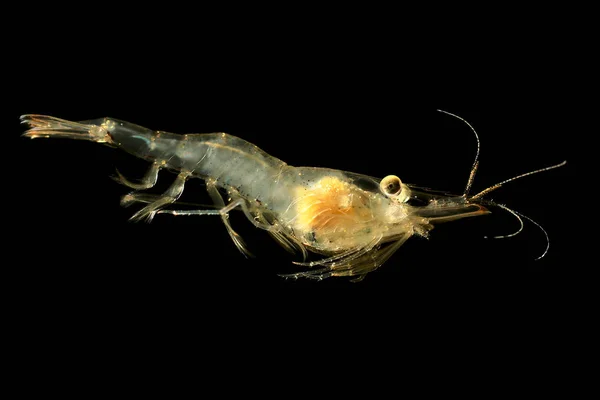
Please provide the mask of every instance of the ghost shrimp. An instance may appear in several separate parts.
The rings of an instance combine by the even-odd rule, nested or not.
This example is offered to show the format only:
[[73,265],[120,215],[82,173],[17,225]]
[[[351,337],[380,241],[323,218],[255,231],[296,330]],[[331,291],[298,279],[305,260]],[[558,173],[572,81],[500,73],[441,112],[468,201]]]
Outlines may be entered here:
[[[65,138],[92,141],[121,149],[150,163],[147,173],[138,181],[131,181],[117,171],[116,181],[134,190],[122,198],[122,205],[142,204],[142,208],[131,217],[132,221],[151,221],[158,213],[177,216],[219,216],[235,245],[246,256],[252,255],[243,240],[230,224],[229,212],[240,209],[253,225],[268,232],[278,243],[291,252],[301,254],[304,260],[294,263],[304,268],[299,272],[282,276],[297,278],[302,277],[320,280],[331,276],[348,276],[357,281],[383,264],[413,235],[427,237],[434,224],[488,214],[490,206],[500,207],[518,218],[522,225],[522,214],[482,198],[488,193],[515,179],[562,166],[565,162],[515,177],[492,186],[474,195],[469,194],[478,165],[479,139],[471,124],[456,115],[444,112],[463,121],[471,128],[477,139],[477,155],[463,195],[443,194],[404,183],[394,174],[381,179],[334,169],[310,167],[294,167],[270,155],[243,139],[224,133],[189,134],[181,135],[148,129],[128,122],[107,118],[76,122],[43,115],[23,115],[20,120],[30,128],[23,135],[30,138]],[[195,178],[203,179],[215,209],[176,209],[177,204],[187,182]],[[177,173],[174,183],[161,195],[144,192],[156,184],[159,172],[164,169]],[[309,253],[318,254],[320,258],[307,262]]]

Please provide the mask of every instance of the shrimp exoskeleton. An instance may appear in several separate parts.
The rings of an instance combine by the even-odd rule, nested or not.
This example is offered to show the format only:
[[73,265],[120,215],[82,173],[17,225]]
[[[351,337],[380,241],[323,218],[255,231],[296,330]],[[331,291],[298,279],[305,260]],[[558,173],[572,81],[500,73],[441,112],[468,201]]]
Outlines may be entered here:
[[[489,213],[488,207],[497,206],[511,213],[521,221],[522,214],[487,200],[483,196],[512,180],[564,165],[563,163],[521,175],[492,186],[470,197],[469,193],[478,165],[477,156],[463,195],[447,195],[406,184],[393,174],[381,179],[333,169],[291,166],[269,155],[254,145],[237,137],[223,133],[192,134],[180,135],[147,129],[124,121],[108,118],[79,122],[73,122],[43,115],[23,115],[20,120],[30,127],[23,135],[30,138],[66,138],[92,141],[119,148],[152,164],[140,182],[132,182],[117,171],[116,181],[134,190],[122,198],[122,205],[140,203],[145,205],[130,218],[134,221],[150,221],[158,214],[197,216],[215,215],[220,217],[234,243],[243,254],[250,255],[246,245],[229,223],[228,213],[240,209],[252,224],[266,231],[287,250],[303,254],[304,261],[294,263],[307,268],[303,271],[283,276],[319,279],[334,276],[348,276],[357,281],[383,264],[413,234],[426,237],[435,224]],[[176,206],[187,181],[194,178],[203,179],[216,209],[197,209],[177,210]],[[143,192],[154,186],[162,168],[178,174],[174,182],[161,196]],[[309,251],[323,256],[318,260],[306,261]],[[479,139],[471,125],[458,116],[445,112],[465,122],[476,135],[479,155]]]

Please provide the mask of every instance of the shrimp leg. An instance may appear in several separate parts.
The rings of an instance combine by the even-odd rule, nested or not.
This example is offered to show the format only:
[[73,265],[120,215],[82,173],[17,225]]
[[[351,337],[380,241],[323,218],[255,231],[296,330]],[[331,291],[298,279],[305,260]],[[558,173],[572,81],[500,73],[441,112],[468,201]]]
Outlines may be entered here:
[[140,190],[152,188],[156,183],[158,178],[158,174],[161,168],[161,164],[154,162],[150,168],[144,176],[139,183],[132,182],[125,178],[117,168],[117,176],[113,176],[113,179],[119,183],[133,189]]
[[243,203],[243,199],[239,199],[235,201],[230,203],[224,207],[219,209],[211,210],[207,210],[203,209],[199,210],[161,210],[157,211],[157,214],[169,214],[177,216],[193,216],[216,215],[221,215],[219,216],[227,215],[231,211],[238,207]]
[[152,203],[156,201],[161,197],[160,195],[145,193],[138,193],[134,191],[123,196],[120,202],[121,206],[127,207],[134,203],[140,202],[141,203]]
[[371,241],[369,244],[361,248],[354,248],[340,254],[317,261],[306,263],[294,262],[294,264],[311,267],[318,265],[323,266],[323,268],[307,271],[289,274],[281,274],[280,276],[287,278],[297,278],[302,277],[319,280],[332,276],[354,275],[352,272],[354,260],[360,260],[371,253],[381,240],[381,235]]
[[382,249],[377,248],[382,237],[374,239],[369,245],[362,249],[358,249],[350,250],[345,253],[315,262],[311,263],[294,263],[305,266],[323,265],[324,268],[290,274],[279,275],[286,278],[297,278],[302,277],[311,279],[320,280],[333,276],[356,276],[351,282],[360,282],[366,275],[379,267],[412,235],[408,234],[403,234],[393,243]]
[[[221,214],[221,218],[226,228],[228,233],[236,246],[246,257],[253,257],[252,253],[248,250],[246,245],[240,235],[235,232],[231,226],[228,213],[232,208],[226,212]],[[225,203],[218,190],[217,186],[213,180],[206,180],[206,186],[207,190],[215,205],[222,209],[226,209]],[[238,203],[235,202],[231,204]],[[240,204],[236,204],[236,206]]]
[[[127,207],[134,203],[152,203],[157,200],[161,197],[160,195],[145,193],[138,193],[134,191],[122,197],[120,203],[122,207]],[[218,207],[213,204],[207,204],[188,202],[177,201],[171,204],[183,205],[187,206],[207,208],[212,209],[218,209]],[[176,215],[183,215],[184,212],[191,211],[189,210],[183,210],[176,214],[174,212],[178,210],[164,210],[160,209],[157,213],[170,213]]]
[[[260,210],[258,207],[252,207],[251,211],[248,201],[241,201],[241,209],[252,224],[258,228],[266,230],[284,249],[294,255],[297,251],[302,252],[303,260],[307,260],[308,254],[306,248],[299,240],[295,239],[292,235],[286,234],[284,230],[277,221],[270,222]],[[243,199],[237,190],[233,189],[230,189],[229,193],[232,199]]]
[[[155,212],[158,214],[170,214],[176,216],[194,216],[217,215],[221,216],[223,222],[232,240],[237,247],[245,256],[249,257],[253,256],[247,247],[241,236],[234,231],[231,226],[229,220],[229,212],[239,207],[244,203],[244,199],[238,199],[226,205],[214,185],[207,185],[210,194],[216,204],[214,205],[219,209],[211,210],[202,209],[200,210],[159,210]],[[213,188],[216,193],[212,192]]]
[[134,214],[129,220],[138,221],[145,219],[149,222],[151,221],[158,210],[163,207],[176,201],[181,195],[184,189],[186,179],[190,174],[187,172],[183,172],[178,175],[176,179],[169,189],[161,196]]
[[343,271],[333,273],[332,276],[357,276],[350,282],[360,282],[365,278],[366,274],[373,271],[378,268],[394,254],[406,241],[411,235],[409,234],[405,234],[400,236],[397,241],[391,244],[384,249],[378,250],[367,259],[354,265],[350,268]]

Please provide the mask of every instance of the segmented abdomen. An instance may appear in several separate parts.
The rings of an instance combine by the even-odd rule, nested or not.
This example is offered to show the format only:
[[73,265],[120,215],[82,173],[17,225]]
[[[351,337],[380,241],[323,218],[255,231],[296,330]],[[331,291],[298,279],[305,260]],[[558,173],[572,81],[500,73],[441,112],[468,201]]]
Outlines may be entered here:
[[104,123],[115,145],[131,154],[149,161],[158,163],[171,170],[188,172],[192,176],[214,180],[219,187],[235,187],[243,196],[265,202],[273,201],[273,186],[287,165],[283,161],[269,155],[256,146],[240,138],[223,133],[191,134],[181,135],[160,131],[154,131],[126,122],[107,118]]

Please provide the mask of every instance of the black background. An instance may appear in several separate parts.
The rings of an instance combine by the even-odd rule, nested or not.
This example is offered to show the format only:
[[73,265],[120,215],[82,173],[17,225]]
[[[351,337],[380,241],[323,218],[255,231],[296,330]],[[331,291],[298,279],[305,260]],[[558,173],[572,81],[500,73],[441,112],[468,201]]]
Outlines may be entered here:
[[[164,339],[186,348],[197,336],[209,341],[226,336],[243,348],[254,332],[287,348],[300,340],[327,348],[341,338],[349,349],[381,336],[407,334],[432,342],[459,340],[467,330],[474,343],[495,333],[506,339],[551,327],[554,316],[571,317],[576,281],[572,275],[579,263],[573,243],[567,184],[575,173],[569,87],[554,62],[556,41],[507,43],[501,38],[483,45],[468,34],[452,44],[423,38],[417,31],[403,31],[391,23],[313,28],[301,25],[283,38],[278,34],[285,25],[262,24],[229,34],[230,27],[184,23],[173,30],[150,24],[108,22],[94,26],[100,34],[78,40],[79,28],[36,29],[35,38],[16,49],[9,119],[3,132],[11,141],[11,162],[4,167],[11,180],[4,193],[10,232],[9,251],[15,255],[6,267],[10,305],[26,338],[72,326],[72,339],[102,337],[101,342],[123,347]],[[511,215],[496,209],[492,215],[440,225],[431,232],[431,239],[412,238],[384,266],[356,285],[340,277],[319,282],[282,280],[277,274],[294,271],[292,257],[238,214],[231,215],[233,226],[244,237],[257,258],[246,259],[235,249],[219,219],[158,216],[151,224],[127,222],[134,209],[121,209],[118,199],[129,190],[110,180],[116,166],[132,179],[145,173],[144,163],[114,149],[87,142],[21,139],[18,115],[29,113],[47,114],[74,121],[110,116],[154,129],[180,133],[225,132],[244,138],[291,165],[329,167],[382,177],[391,173],[410,183],[460,193],[466,183],[477,145],[464,123],[435,111],[439,108],[462,116],[476,128],[481,138],[480,166],[474,192],[518,174],[568,160],[567,167],[513,182],[489,197],[533,218],[547,230],[552,244],[545,259],[533,261],[545,248],[544,234],[527,220],[522,235],[506,240],[486,240],[482,236],[511,233],[519,224]],[[199,182],[189,181],[183,199],[202,202],[209,201]],[[174,176],[163,171],[157,190],[166,188]]]

